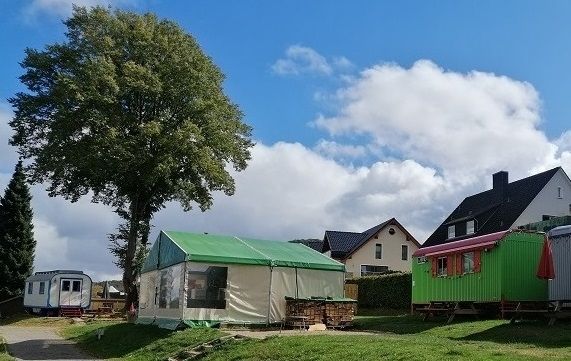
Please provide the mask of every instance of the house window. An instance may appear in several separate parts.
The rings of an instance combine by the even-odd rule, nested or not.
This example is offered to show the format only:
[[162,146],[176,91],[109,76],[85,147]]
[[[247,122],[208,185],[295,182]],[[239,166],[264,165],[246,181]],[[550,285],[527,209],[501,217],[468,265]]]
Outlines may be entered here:
[[407,261],[408,259],[408,245],[402,245],[401,248],[401,258],[403,261]]
[[462,269],[464,274],[469,273],[473,273],[474,271],[474,252],[467,252],[462,255],[462,263],[463,267]]
[[45,282],[40,282],[39,285],[39,294],[44,294],[45,292]]
[[28,288],[27,292],[28,294],[32,294],[33,292],[33,282],[29,282],[28,284]]
[[204,266],[192,269],[188,273],[188,279],[187,308],[226,309],[226,295],[228,268],[216,266]]
[[81,281],[73,281],[72,286],[72,291],[75,292],[80,292],[81,288]]
[[447,276],[447,257],[439,257],[437,261],[437,276]]
[[557,190],[558,195],[558,199],[562,199],[562,191],[561,187],[558,187]]
[[383,274],[387,272],[388,270],[388,266],[365,265],[361,265],[361,276],[376,275]]
[[382,244],[376,244],[375,249],[375,258],[378,259],[382,259]]
[[451,239],[449,238],[454,238],[455,236],[455,225],[450,225],[452,226],[448,226],[448,238]]
[[471,220],[466,223],[467,229],[466,234],[473,234],[475,230],[475,221],[473,220]]

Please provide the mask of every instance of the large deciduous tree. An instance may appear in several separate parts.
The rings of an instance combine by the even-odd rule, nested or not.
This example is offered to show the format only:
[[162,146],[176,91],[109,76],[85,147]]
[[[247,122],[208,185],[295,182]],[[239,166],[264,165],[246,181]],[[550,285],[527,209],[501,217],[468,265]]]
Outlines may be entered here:
[[124,269],[123,280],[127,294],[127,305],[138,302],[135,280],[138,274],[137,256],[146,244],[153,214],[170,201],[179,201],[186,211],[197,205],[203,211],[212,206],[212,191],[221,191],[228,195],[234,194],[235,184],[228,167],[240,171],[246,168],[252,144],[250,137],[251,128],[242,121],[243,114],[222,90],[224,75],[208,56],[204,54],[194,38],[172,21],[158,19],[154,14],[139,14],[96,7],[91,9],[75,8],[72,17],[64,22],[67,27],[65,42],[50,44],[43,50],[27,49],[22,66],[25,71],[20,79],[29,91],[16,94],[10,101],[16,110],[11,125],[15,132],[10,144],[17,146],[21,156],[31,161],[26,170],[34,183],[47,183],[50,196],[62,196],[74,202],[87,194],[95,201],[113,206],[125,222],[112,240],[119,249],[115,253]]
[[26,278],[32,273],[36,243],[33,232],[33,212],[31,206],[31,196],[24,172],[22,162],[18,162],[15,168],[15,172],[6,189],[4,195],[0,200],[0,301],[22,293]]

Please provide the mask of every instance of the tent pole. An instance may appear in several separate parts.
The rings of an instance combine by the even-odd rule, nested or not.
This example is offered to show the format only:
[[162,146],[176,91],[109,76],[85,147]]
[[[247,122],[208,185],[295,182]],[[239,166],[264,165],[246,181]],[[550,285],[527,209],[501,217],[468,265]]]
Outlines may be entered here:
[[295,298],[297,299],[299,298],[298,285],[298,270],[296,266],[295,269],[295,273],[296,289]]
[[271,304],[272,283],[273,275],[273,266],[270,266],[270,279],[268,297],[268,308],[267,321],[266,326],[269,326],[270,322]]

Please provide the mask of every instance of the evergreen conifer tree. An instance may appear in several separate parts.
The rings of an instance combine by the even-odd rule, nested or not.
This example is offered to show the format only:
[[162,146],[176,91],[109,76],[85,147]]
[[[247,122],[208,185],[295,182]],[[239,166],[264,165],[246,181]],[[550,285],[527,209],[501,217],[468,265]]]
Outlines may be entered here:
[[0,301],[22,293],[25,285],[25,280],[32,272],[36,242],[33,233],[31,198],[30,190],[28,186],[21,161],[15,166],[15,171],[7,187],[4,195],[0,200]]

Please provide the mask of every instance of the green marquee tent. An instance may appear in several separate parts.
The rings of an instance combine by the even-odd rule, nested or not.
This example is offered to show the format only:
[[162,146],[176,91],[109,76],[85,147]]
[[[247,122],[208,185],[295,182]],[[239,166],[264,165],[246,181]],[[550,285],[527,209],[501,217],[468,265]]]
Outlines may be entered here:
[[285,297],[343,297],[344,265],[306,246],[296,243],[258,240],[227,236],[168,231],[161,231],[143,266],[140,285],[139,323],[155,323],[163,327],[174,328],[183,322],[189,324],[220,322],[231,323],[269,323],[280,322],[285,316]]

